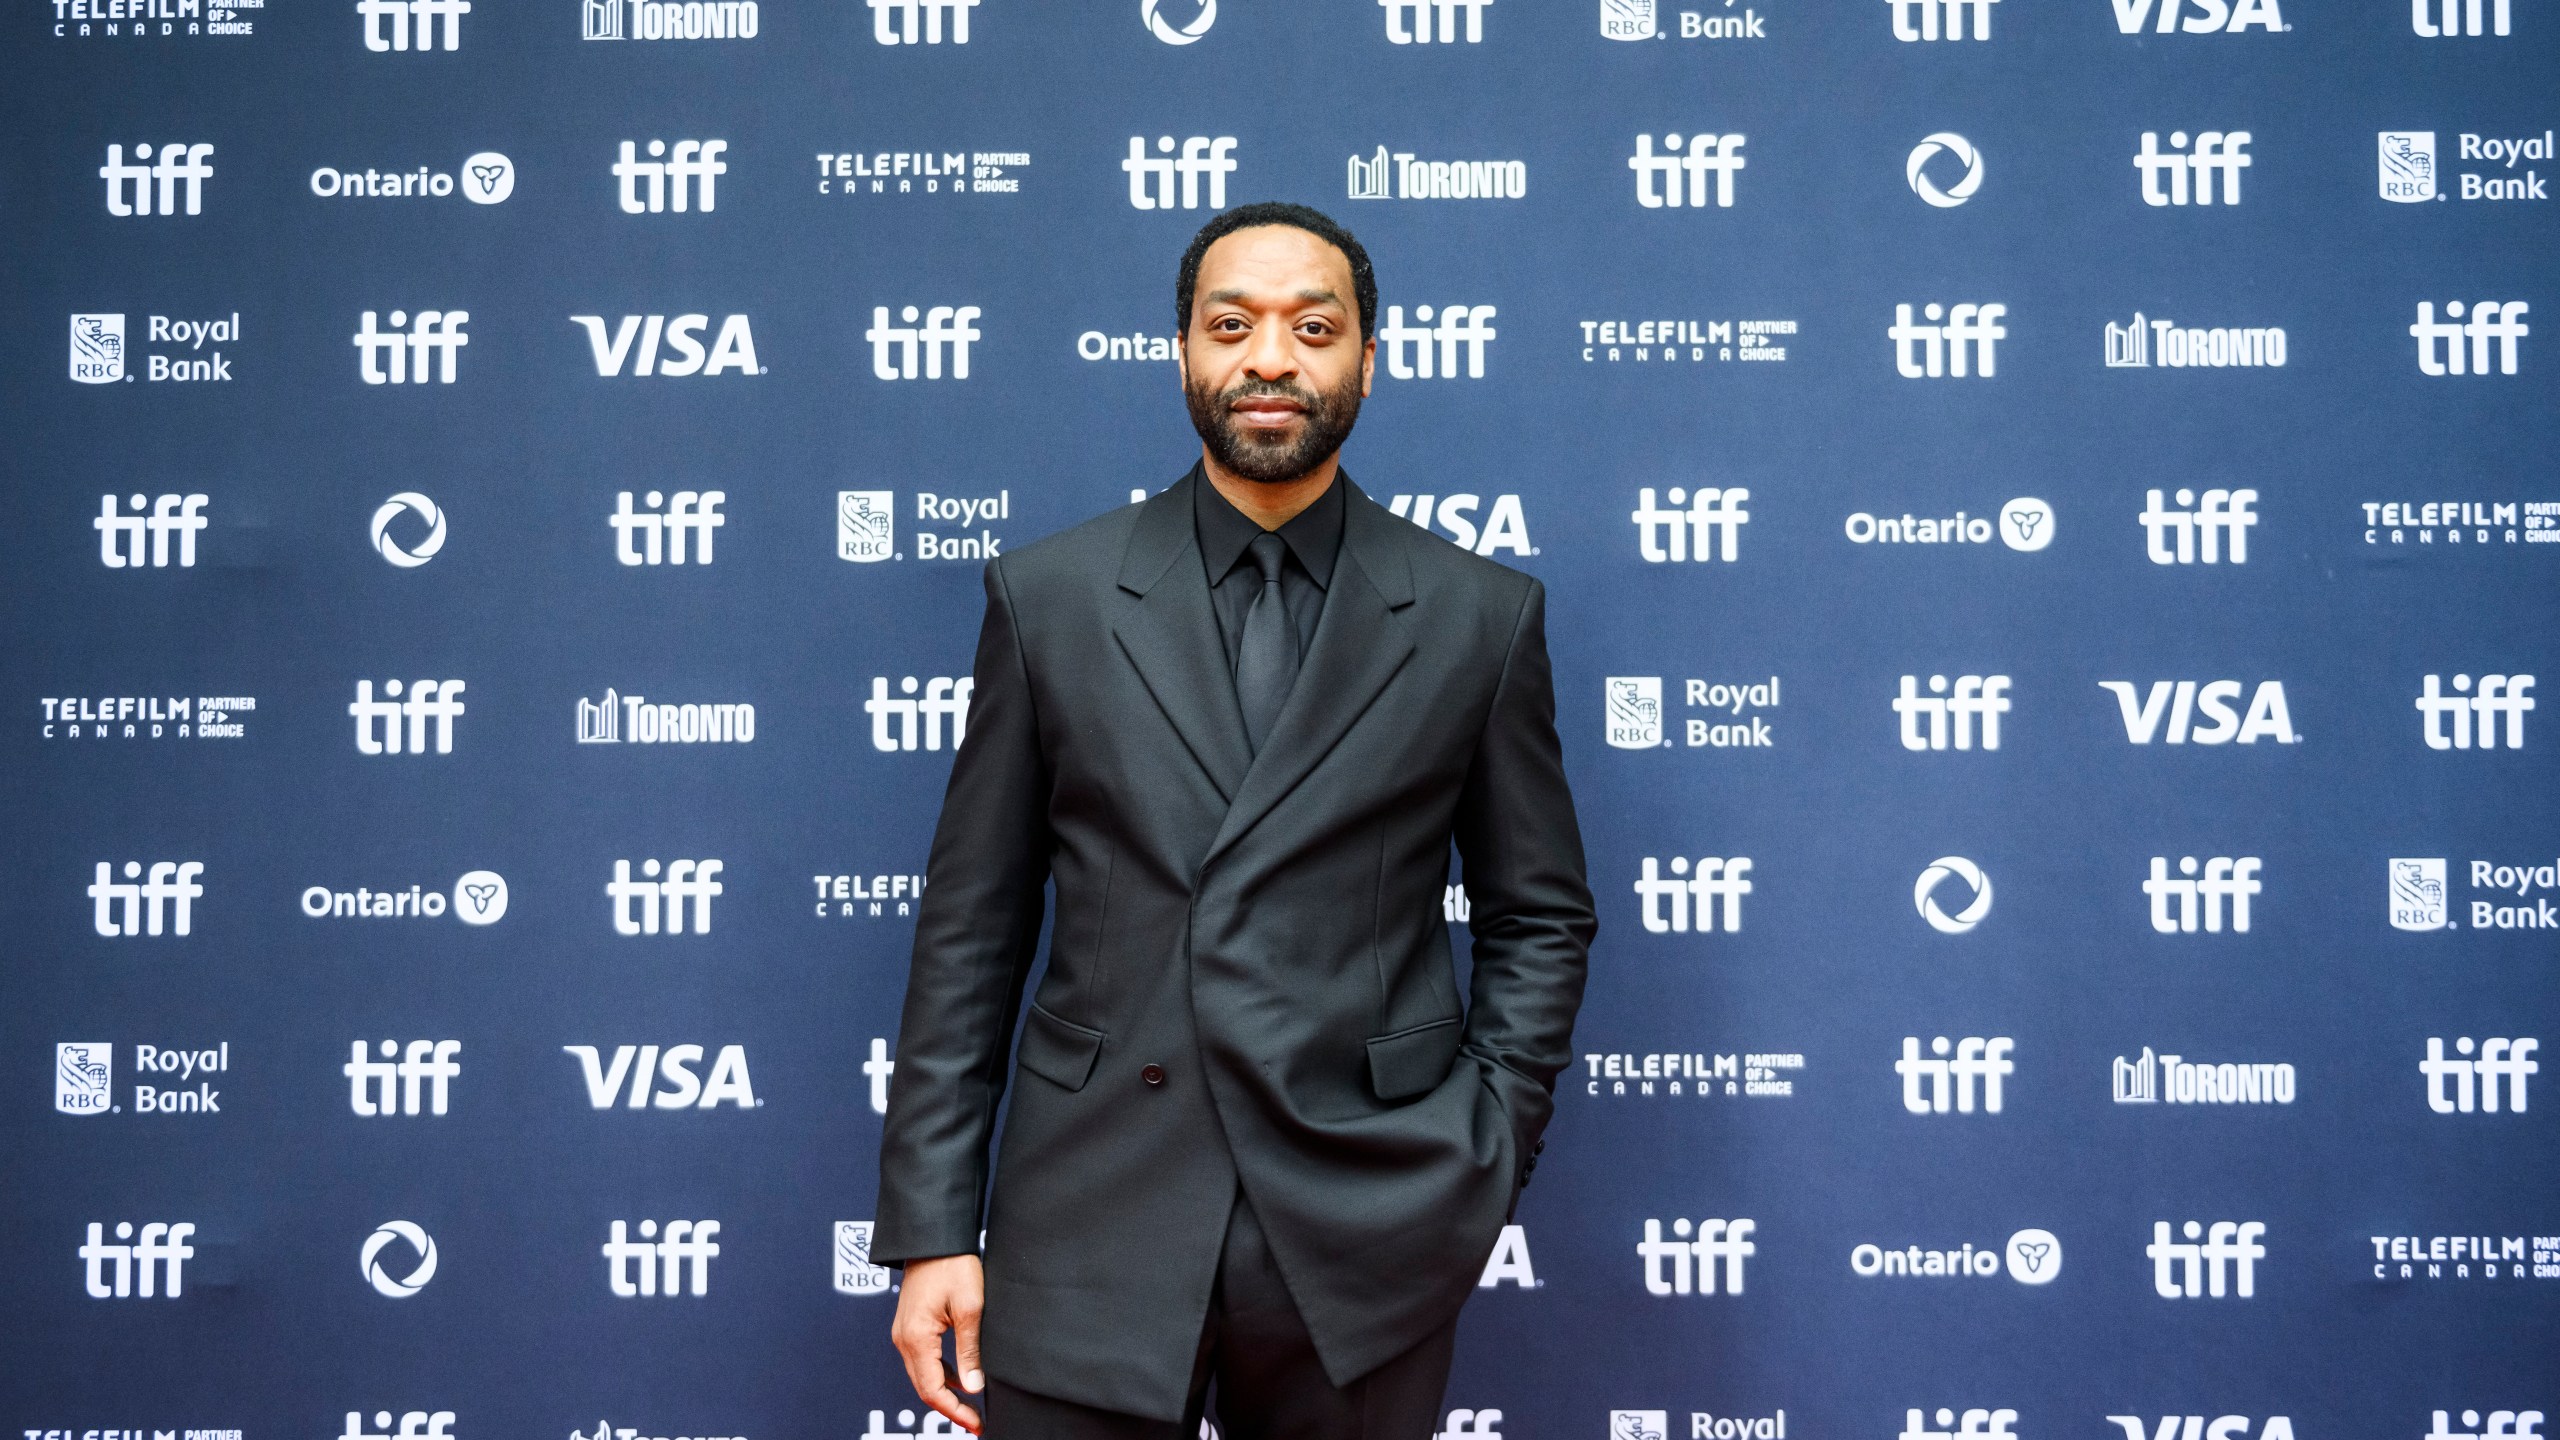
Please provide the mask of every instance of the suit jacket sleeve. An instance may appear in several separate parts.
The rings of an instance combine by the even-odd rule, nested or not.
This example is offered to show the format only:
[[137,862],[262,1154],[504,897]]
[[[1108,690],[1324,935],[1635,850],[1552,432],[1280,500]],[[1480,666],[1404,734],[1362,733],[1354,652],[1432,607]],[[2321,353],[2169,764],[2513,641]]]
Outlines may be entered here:
[[975,662],[971,704],[928,860],[882,1142],[874,1263],[886,1264],[978,1251],[993,1122],[1005,1082],[1013,1024],[1040,933],[1051,844],[1047,818],[1049,786],[1025,660],[1000,560],[984,571],[988,600]]
[[1544,588],[1532,580],[1520,605],[1505,665],[1457,808],[1455,830],[1470,906],[1473,943],[1472,999],[1461,1050],[1476,1059],[1513,1128],[1523,1184],[1551,1110],[1554,1079],[1571,1061],[1571,1031],[1585,985],[1588,949],[1597,927],[1575,812],[1563,770],[1543,624]]

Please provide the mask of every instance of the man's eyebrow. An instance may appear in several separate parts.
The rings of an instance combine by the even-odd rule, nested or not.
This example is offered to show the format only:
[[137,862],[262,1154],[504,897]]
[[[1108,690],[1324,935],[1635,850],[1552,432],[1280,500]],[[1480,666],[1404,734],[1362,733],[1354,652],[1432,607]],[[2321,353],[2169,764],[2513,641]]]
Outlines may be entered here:
[[[1295,298],[1302,303],[1339,305],[1343,303],[1338,293],[1328,289],[1306,289],[1298,292]],[[1249,292],[1241,289],[1229,288],[1209,292],[1202,297],[1202,303],[1244,303],[1252,298]]]

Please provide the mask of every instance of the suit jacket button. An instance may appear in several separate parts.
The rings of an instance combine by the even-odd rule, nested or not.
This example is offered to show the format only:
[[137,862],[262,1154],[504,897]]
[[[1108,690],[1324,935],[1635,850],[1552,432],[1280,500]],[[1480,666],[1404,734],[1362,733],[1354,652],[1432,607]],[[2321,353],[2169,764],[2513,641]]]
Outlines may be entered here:
[[1166,1081],[1166,1071],[1159,1065],[1150,1063],[1141,1068],[1140,1077],[1144,1083],[1150,1086],[1160,1086]]

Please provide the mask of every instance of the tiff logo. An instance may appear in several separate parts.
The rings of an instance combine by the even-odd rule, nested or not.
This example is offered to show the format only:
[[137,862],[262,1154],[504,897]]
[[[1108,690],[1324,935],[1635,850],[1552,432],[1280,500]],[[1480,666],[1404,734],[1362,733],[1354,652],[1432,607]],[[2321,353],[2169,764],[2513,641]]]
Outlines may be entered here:
[[[156,1293],[175,1300],[183,1295],[183,1263],[197,1252],[185,1241],[198,1230],[192,1222],[153,1222],[142,1225],[137,1238],[132,1222],[118,1222],[114,1228],[118,1243],[107,1244],[101,1222],[88,1222],[85,1241],[76,1252],[83,1263],[86,1293],[93,1298],[127,1298],[136,1294],[135,1271],[139,1270],[139,1297],[154,1298]],[[106,1267],[113,1264],[112,1281],[107,1278]]]
[[615,859],[612,879],[605,888],[613,904],[612,928],[621,936],[683,934],[690,904],[693,934],[707,934],[711,926],[711,899],[726,892],[717,877],[725,867],[720,859],[678,859],[666,862],[661,881],[661,862],[653,857],[642,862],[640,880],[632,880],[629,860]]
[[[356,695],[347,710],[355,722],[357,750],[364,755],[427,753],[426,730],[431,719],[435,728],[435,754],[451,754],[455,719],[467,712],[459,697],[466,687],[464,681],[423,679],[407,682],[404,700],[404,683],[394,678],[384,683],[385,700],[375,700],[372,680],[356,681]],[[403,744],[403,719],[406,724]]]
[[2434,302],[2419,301],[2416,320],[2408,330],[2417,342],[2419,367],[2426,376],[2489,375],[2491,340],[2498,341],[2498,374],[2517,374],[2519,342],[2531,332],[2520,318],[2530,310],[2527,301],[2483,301],[2472,302],[2468,321],[2463,323],[2465,302],[2455,301],[2445,304],[2446,321],[2436,321]]
[[206,893],[196,881],[206,868],[202,862],[153,862],[146,875],[140,862],[127,861],[121,869],[126,881],[115,881],[112,862],[96,862],[95,878],[85,892],[94,900],[93,927],[97,934],[110,938],[163,935],[166,914],[169,933],[182,937],[191,934],[192,902]]
[[887,306],[874,306],[872,322],[864,337],[872,345],[872,372],[878,380],[914,380],[917,376],[921,348],[924,379],[942,379],[946,347],[950,356],[951,379],[969,378],[969,346],[983,335],[973,324],[984,312],[977,306],[935,306],[922,312],[923,326],[917,329],[920,307],[909,305],[900,310],[901,326],[891,326]]
[[2252,139],[2250,131],[2200,131],[2195,135],[2192,150],[2188,150],[2189,136],[2183,130],[2170,133],[2170,153],[2159,151],[2157,132],[2142,132],[2141,148],[2131,162],[2141,173],[2141,198],[2148,207],[2215,205],[2216,175],[2221,177],[2221,203],[2234,206],[2242,202],[2240,172],[2255,162],[2243,152]]
[[2537,703],[2529,694],[2537,678],[2529,674],[2479,676],[2475,692],[2473,678],[2466,673],[2453,676],[2453,695],[2442,694],[2440,675],[2430,673],[2423,678],[2422,691],[2413,704],[2423,717],[2423,740],[2431,750],[2474,749],[2474,720],[2477,716],[2477,749],[2497,748],[2500,715],[2505,716],[2504,741],[2506,749],[2523,749],[2524,714],[2537,708]]
[[1719,1294],[1718,1273],[1721,1268],[1723,1294],[1744,1294],[1744,1261],[1757,1250],[1749,1238],[1757,1228],[1754,1219],[1702,1219],[1694,1224],[1686,1219],[1673,1219],[1670,1227],[1673,1238],[1664,1239],[1661,1221],[1649,1218],[1643,1222],[1643,1237],[1636,1248],[1643,1262],[1645,1288],[1651,1296]]
[[[1631,517],[1638,528],[1640,556],[1648,563],[1721,560],[1728,563],[1736,559],[1738,529],[1750,518],[1743,505],[1750,497],[1750,489],[1742,487],[1701,487],[1692,492],[1673,486],[1666,491],[1671,510],[1656,509],[1654,489],[1640,486],[1638,505]],[[1678,509],[1685,502],[1689,509]]]
[[625,1221],[614,1220],[601,1252],[608,1262],[610,1286],[615,1297],[676,1296],[685,1292],[679,1283],[689,1278],[690,1295],[707,1295],[708,1263],[722,1252],[714,1238],[723,1227],[715,1220],[670,1220],[661,1239],[659,1222],[645,1219],[638,1224],[639,1241],[630,1240]]
[[1892,11],[1892,32],[1898,41],[1907,42],[1967,39],[1967,15],[1971,17],[1971,39],[1985,41],[1990,38],[1990,7],[1999,0],[1886,0]]
[[2015,1409],[1966,1409],[1959,1415],[1950,1408],[1937,1408],[1934,1422],[1941,1428],[1936,1430],[1925,1428],[1922,1410],[1906,1408],[1906,1427],[1898,1440],[1956,1440],[1961,1437],[2013,1437],[2015,1433],[2011,1428],[2019,1417]]
[[1931,301],[1920,312],[1929,324],[1915,324],[1912,305],[1903,302],[1895,306],[1895,323],[1888,328],[1888,337],[1894,342],[1896,371],[1905,378],[1966,378],[1970,372],[1989,379],[1996,373],[1996,342],[2009,334],[1998,322],[2006,313],[2006,304],[1956,304],[1950,308]]
[[2463,1432],[2451,1431],[2448,1424],[2448,1412],[2441,1410],[2433,1411],[2433,1427],[2424,1440],[2540,1440],[2541,1433],[2536,1427],[2545,1419],[2543,1411],[2536,1410],[2488,1412],[2486,1429],[2477,1429],[2482,1423],[2481,1412],[2467,1409],[2462,1412],[2462,1424],[2471,1428]]
[[[106,207],[113,216],[171,216],[179,213],[175,195],[180,181],[185,185],[184,214],[200,215],[203,183],[215,173],[204,161],[216,148],[210,143],[169,142],[158,146],[158,158],[151,166],[125,163],[122,144],[109,144],[106,162],[97,173],[106,183]],[[154,147],[147,143],[134,146],[136,161],[152,160]],[[157,202],[154,207],[155,181]]]
[[1734,174],[1747,165],[1742,153],[1745,135],[1702,133],[1690,136],[1684,153],[1682,135],[1672,133],[1663,135],[1664,153],[1656,157],[1651,134],[1640,134],[1627,166],[1636,173],[1636,199],[1643,208],[1680,208],[1684,205],[1682,177],[1685,173],[1685,205],[1696,209],[1708,206],[1711,175],[1714,205],[1728,209],[1734,204]]
[[447,52],[459,49],[460,17],[472,11],[470,0],[358,0],[354,8],[364,19],[363,43],[368,51],[379,53],[411,50],[413,21],[416,51],[424,52],[434,47],[439,18],[441,22],[441,48]]
[[1980,727],[1980,748],[1989,752],[2000,747],[2000,716],[2012,709],[2007,694],[2012,680],[2007,675],[1962,675],[1955,677],[1951,695],[1948,676],[1930,675],[1927,696],[1920,695],[1917,675],[1900,676],[1900,691],[1890,706],[1900,717],[1900,744],[1911,751],[1970,750],[1975,748],[1976,720]]
[[2174,494],[2176,510],[2164,506],[2164,490],[2147,489],[2145,509],[2136,517],[2146,531],[2146,557],[2156,565],[2223,563],[2247,563],[2247,531],[2259,522],[2252,508],[2260,493],[2253,488],[2195,490],[2180,487]]
[[[1207,177],[1209,190],[1208,209],[1219,210],[1226,207],[1226,177],[1238,168],[1233,153],[1238,141],[1231,136],[1185,138],[1176,157],[1174,137],[1160,136],[1154,144],[1160,158],[1149,158],[1143,137],[1132,136],[1121,168],[1129,175],[1129,203],[1138,210],[1200,209],[1200,180]],[[1175,176],[1181,180],[1179,206],[1175,200]]]
[[448,1084],[460,1073],[458,1040],[412,1040],[403,1049],[397,1041],[386,1039],[379,1042],[379,1060],[367,1058],[367,1045],[361,1040],[351,1042],[350,1059],[341,1071],[350,1080],[351,1110],[361,1117],[419,1116],[423,1090],[429,1115],[442,1116],[448,1113]]
[[616,534],[616,559],[624,566],[687,564],[689,537],[695,563],[707,565],[714,562],[714,531],[727,523],[719,509],[726,499],[725,490],[675,491],[670,497],[652,489],[642,498],[650,513],[635,511],[633,492],[618,491],[617,509],[607,521]]
[[338,1440],[451,1440],[450,1427],[456,1419],[455,1412],[438,1410],[433,1412],[411,1411],[400,1414],[397,1431],[392,1431],[393,1417],[390,1411],[376,1411],[373,1418],[375,1432],[369,1433],[361,1425],[361,1412],[346,1412],[346,1430]]
[[[1670,879],[1663,878],[1656,857],[1643,857],[1640,877],[1632,886],[1642,901],[1642,924],[1649,933],[1689,933],[1692,929],[1692,899],[1695,903],[1695,930],[1699,933],[1738,932],[1741,897],[1754,890],[1747,877],[1753,865],[1749,857],[1702,857],[1693,862],[1680,856],[1669,860]],[[1721,898],[1721,925],[1717,924],[1717,898]]]
[[2250,930],[2250,897],[2262,892],[2260,857],[2211,857],[2203,863],[2201,877],[2196,856],[2182,856],[2177,863],[2180,878],[2170,879],[2168,858],[2156,855],[2150,859],[2150,874],[2141,887],[2150,900],[2150,924],[2160,934],[2193,934],[2199,929],[2199,909],[2204,933],[2222,933],[2226,899],[2229,906],[2231,932],[2246,933]]
[[2155,1292],[2162,1298],[2225,1297],[2227,1293],[2250,1299],[2254,1294],[2254,1262],[2267,1254],[2258,1241],[2267,1232],[2264,1222],[2213,1222],[2209,1230],[2197,1221],[2186,1221],[2180,1229],[2185,1241],[2172,1241],[2171,1221],[2154,1221],[2153,1238],[2144,1253],[2152,1260]]
[[1456,43],[1458,15],[1464,12],[1463,42],[1473,44],[1482,42],[1482,10],[1495,0],[1377,0],[1385,13],[1385,32],[1388,42],[1399,45],[1433,43],[1433,19],[1436,14],[1438,44]]
[[[360,352],[360,374],[366,385],[428,383],[432,367],[439,383],[454,384],[459,349],[470,342],[463,329],[470,317],[467,311],[421,310],[413,321],[406,311],[394,310],[389,315],[390,330],[377,330],[377,311],[365,310],[352,342]],[[401,334],[402,326],[410,327],[406,335]]]
[[956,751],[965,735],[968,710],[974,690],[974,677],[932,677],[923,684],[922,698],[916,698],[920,683],[915,676],[902,677],[898,685],[903,698],[891,698],[887,677],[875,676],[864,709],[871,717],[873,747],[880,752],[916,751],[919,747],[919,720],[922,728],[922,748],[931,752],[942,749],[944,721],[948,716],[951,748]]
[[2478,1059],[2471,1059],[2476,1043],[2466,1035],[2455,1040],[2456,1058],[2446,1059],[2441,1037],[2428,1037],[2426,1055],[2419,1067],[2427,1082],[2427,1104],[2434,1114],[2473,1113],[2477,1089],[2477,1110],[2492,1114],[2500,1112],[2502,1085],[2508,1111],[2519,1114],[2527,1112],[2527,1078],[2539,1072],[2539,1063],[2530,1058],[2540,1045],[2534,1037],[2490,1037],[2477,1042]]
[[[950,44],[969,44],[969,13],[980,0],[866,0],[873,14],[873,37],[879,45],[944,44],[945,15],[949,16]],[[919,37],[919,20],[923,26]]]
[[1951,1045],[1947,1036],[1932,1039],[1929,1058],[1923,1058],[1918,1037],[1905,1037],[1894,1069],[1902,1078],[1903,1104],[1907,1112],[1917,1115],[1950,1113],[1970,1114],[1975,1112],[1977,1081],[1980,1087],[1983,1114],[2002,1113],[2004,1077],[2014,1073],[2014,1041],[2009,1037],[1965,1037]]
[[716,178],[729,170],[719,156],[729,148],[726,140],[678,140],[671,149],[666,141],[654,139],[647,144],[648,161],[637,158],[637,142],[619,141],[619,159],[611,168],[619,183],[618,204],[624,214],[687,212],[690,204],[698,195],[698,209],[706,214],[716,210]]
[[[2489,33],[2501,38],[2511,34],[2511,0],[2494,0],[2486,7],[2481,0],[2411,0],[2412,32],[2426,38],[2480,37],[2484,34],[2484,7],[2490,24]],[[2438,1412],[2438,1429],[2442,1428],[2443,1412]]]
[[1484,378],[1485,348],[1498,334],[1489,322],[1498,314],[1495,306],[1488,305],[1451,305],[1440,307],[1437,328],[1432,328],[1434,307],[1426,305],[1415,308],[1416,325],[1407,326],[1401,305],[1390,305],[1377,338],[1384,343],[1389,373],[1396,379],[1458,378],[1458,347],[1466,346],[1466,378]]
[[120,514],[118,496],[102,495],[101,513],[92,523],[100,536],[100,559],[107,568],[142,568],[146,563],[145,541],[148,536],[148,565],[154,568],[165,568],[171,564],[170,536],[177,536],[177,565],[185,569],[196,564],[196,537],[209,523],[202,511],[209,498],[201,493],[180,495],[172,493],[149,500],[150,512],[145,514],[146,497],[138,493],[129,497],[131,515]]

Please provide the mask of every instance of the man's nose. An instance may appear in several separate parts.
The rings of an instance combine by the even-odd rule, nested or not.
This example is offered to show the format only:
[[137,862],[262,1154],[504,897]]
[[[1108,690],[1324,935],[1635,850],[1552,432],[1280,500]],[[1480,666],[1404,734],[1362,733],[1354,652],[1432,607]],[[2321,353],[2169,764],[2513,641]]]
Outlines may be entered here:
[[1261,380],[1276,380],[1294,377],[1298,369],[1292,333],[1286,326],[1274,322],[1258,326],[1248,346],[1243,367],[1250,377]]

